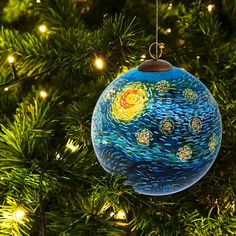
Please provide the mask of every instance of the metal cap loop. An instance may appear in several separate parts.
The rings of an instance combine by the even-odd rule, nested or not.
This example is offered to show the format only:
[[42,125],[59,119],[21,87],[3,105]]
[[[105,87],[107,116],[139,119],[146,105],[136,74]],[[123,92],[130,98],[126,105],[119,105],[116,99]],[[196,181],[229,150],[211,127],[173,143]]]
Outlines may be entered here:
[[[164,45],[163,43],[159,43],[156,42],[152,43],[149,47],[149,53],[151,57],[152,58],[156,60],[162,56]],[[152,53],[152,48],[155,44],[156,48],[156,54],[155,57]],[[159,47],[160,51],[159,55],[157,55],[158,49]]]

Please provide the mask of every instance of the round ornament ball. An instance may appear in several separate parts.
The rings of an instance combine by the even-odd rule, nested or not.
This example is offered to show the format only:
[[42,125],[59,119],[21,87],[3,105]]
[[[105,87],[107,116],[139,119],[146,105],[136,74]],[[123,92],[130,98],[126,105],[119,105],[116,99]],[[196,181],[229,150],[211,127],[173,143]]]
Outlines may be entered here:
[[143,63],[137,69],[132,69],[116,78],[104,91],[100,97],[93,112],[92,123],[92,140],[95,152],[100,163],[107,172],[114,174],[121,173],[127,177],[127,183],[131,184],[137,193],[156,196],[171,194],[184,190],[192,185],[205,175],[215,160],[219,150],[222,136],[222,124],[219,109],[211,93],[203,83],[191,74],[162,60],[150,60]]

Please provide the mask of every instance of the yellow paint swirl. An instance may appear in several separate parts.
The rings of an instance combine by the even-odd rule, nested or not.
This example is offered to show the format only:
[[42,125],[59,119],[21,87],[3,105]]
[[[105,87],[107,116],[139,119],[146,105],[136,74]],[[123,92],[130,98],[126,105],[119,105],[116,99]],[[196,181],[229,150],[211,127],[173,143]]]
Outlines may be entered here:
[[123,121],[128,122],[141,112],[145,105],[148,99],[147,98],[147,94],[146,90],[142,84],[140,83],[135,83],[127,85],[120,93],[119,92],[115,98],[111,108],[111,114],[113,118],[119,120]]

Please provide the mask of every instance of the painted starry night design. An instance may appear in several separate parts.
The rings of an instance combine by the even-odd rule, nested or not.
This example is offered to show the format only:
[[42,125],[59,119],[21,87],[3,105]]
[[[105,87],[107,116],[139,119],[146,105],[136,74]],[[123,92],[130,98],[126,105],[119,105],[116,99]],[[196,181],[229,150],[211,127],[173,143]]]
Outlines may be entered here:
[[174,130],[174,122],[171,120],[167,118],[165,119],[164,119],[160,122],[160,126],[159,126],[162,133],[167,134],[171,134]]
[[168,92],[168,91],[170,87],[170,83],[168,81],[162,80],[160,81],[155,84],[156,91],[157,90],[160,94],[164,94],[164,93]]
[[144,129],[136,133],[136,138],[138,143],[141,144],[147,145],[151,143],[150,142],[154,139],[152,137],[153,135],[151,131],[147,129]]
[[166,195],[181,191],[197,182],[209,169],[217,156],[220,146],[222,134],[222,127],[220,114],[216,102],[207,88],[196,78],[187,72],[175,67],[171,71],[159,72],[142,72],[137,69],[133,69],[120,76],[107,87],[99,99],[93,113],[92,124],[92,139],[94,148],[99,161],[105,170],[110,173],[122,173],[127,176],[127,182],[133,186],[136,192],[148,195]]

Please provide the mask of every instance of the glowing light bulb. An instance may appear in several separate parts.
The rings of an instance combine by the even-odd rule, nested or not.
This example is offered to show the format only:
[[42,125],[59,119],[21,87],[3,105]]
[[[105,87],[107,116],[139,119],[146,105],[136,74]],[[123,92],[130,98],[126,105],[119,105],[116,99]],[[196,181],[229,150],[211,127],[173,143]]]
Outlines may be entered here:
[[9,64],[13,64],[15,60],[15,58],[13,56],[9,55],[7,59],[9,63]]
[[171,10],[173,5],[171,2],[168,7],[168,10]]
[[71,152],[75,152],[79,147],[78,145],[75,145],[75,142],[73,140],[69,139],[66,145],[66,148],[71,150]]
[[124,210],[120,210],[115,216],[115,218],[121,220],[125,220],[126,218],[126,214]]
[[181,39],[179,39],[178,42],[179,46],[181,46],[185,44],[185,40]]
[[172,32],[171,29],[172,28],[168,28],[167,30],[166,28],[166,33],[168,33],[168,34]]
[[6,87],[5,86],[4,91],[8,91],[9,89],[10,88]]
[[198,61],[200,58],[200,56],[195,57],[197,58]]
[[14,220],[17,221],[21,221],[25,215],[25,211],[23,209],[20,208],[16,209],[16,210],[13,215],[14,216]]
[[41,3],[41,0],[38,0],[35,2],[40,3]]
[[48,96],[47,92],[43,91],[40,91],[39,95],[43,98],[46,98]]
[[100,57],[97,57],[95,60],[94,64],[97,69],[102,70],[105,66],[104,60]]
[[141,56],[141,61],[144,61],[146,57],[146,55],[144,54],[142,55]]
[[207,7],[208,11],[211,12],[212,12],[215,6],[214,4],[209,4]]
[[159,48],[163,50],[164,48],[165,50],[165,44],[164,43],[160,43],[159,46]]
[[44,33],[48,30],[47,29],[46,25],[40,25],[39,27],[39,31],[43,33]]

